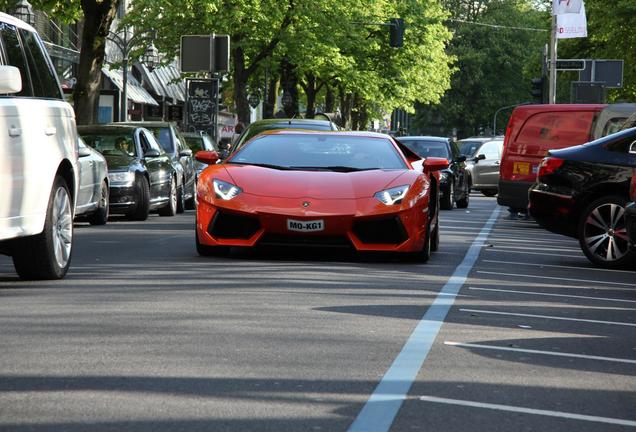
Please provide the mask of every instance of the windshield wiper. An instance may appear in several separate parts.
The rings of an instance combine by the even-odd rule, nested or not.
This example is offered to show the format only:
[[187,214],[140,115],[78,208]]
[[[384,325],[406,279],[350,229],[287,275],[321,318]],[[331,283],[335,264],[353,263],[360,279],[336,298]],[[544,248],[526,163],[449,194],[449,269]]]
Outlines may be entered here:
[[338,165],[334,166],[292,166],[288,168],[294,170],[319,171],[323,171],[346,172],[354,172],[381,169],[376,167],[370,168],[359,168],[348,166],[343,166]]
[[280,170],[289,170],[292,168],[291,167],[275,165],[273,164],[259,163],[239,162],[228,162],[229,164],[248,165],[261,167]]

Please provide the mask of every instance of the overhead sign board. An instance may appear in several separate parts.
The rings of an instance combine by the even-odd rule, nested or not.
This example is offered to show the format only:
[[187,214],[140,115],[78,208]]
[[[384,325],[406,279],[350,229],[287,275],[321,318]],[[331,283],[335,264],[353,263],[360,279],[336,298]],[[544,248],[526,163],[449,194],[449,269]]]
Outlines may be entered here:
[[564,71],[568,70],[573,71],[579,71],[585,69],[585,59],[557,59],[556,64],[556,69],[559,70]]
[[624,60],[587,59],[585,63],[585,68],[579,74],[579,81],[594,82],[603,82],[606,88],[621,88],[623,85],[623,78]]
[[229,70],[230,50],[230,37],[227,35],[216,35],[185,35],[181,36],[180,55],[181,71],[199,73],[227,72]]

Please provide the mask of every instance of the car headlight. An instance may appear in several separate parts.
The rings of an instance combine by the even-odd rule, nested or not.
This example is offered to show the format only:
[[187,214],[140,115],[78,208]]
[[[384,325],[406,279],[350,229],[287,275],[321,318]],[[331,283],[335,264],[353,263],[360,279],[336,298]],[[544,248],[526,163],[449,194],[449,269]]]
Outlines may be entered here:
[[216,197],[225,200],[230,200],[234,198],[239,195],[242,191],[242,189],[232,184],[218,179],[213,179],[213,186]]
[[409,189],[409,185],[400,186],[388,189],[375,193],[374,197],[386,205],[401,204],[402,200],[406,195]]
[[110,184],[116,186],[131,186],[135,179],[135,173],[130,171],[126,171],[124,172],[108,172],[108,176]]

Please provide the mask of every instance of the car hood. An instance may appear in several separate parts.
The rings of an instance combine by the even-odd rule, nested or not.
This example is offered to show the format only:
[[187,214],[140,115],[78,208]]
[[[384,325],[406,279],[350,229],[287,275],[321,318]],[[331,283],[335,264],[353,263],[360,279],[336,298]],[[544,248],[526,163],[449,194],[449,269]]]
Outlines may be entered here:
[[136,159],[132,157],[128,156],[120,155],[103,155],[106,160],[109,170],[124,170],[128,169],[128,167],[134,163]]
[[411,184],[412,180],[407,174],[410,170],[374,170],[353,172],[309,171],[280,170],[254,166],[224,164],[224,168],[236,185],[242,188],[245,193],[262,196],[289,198],[340,199],[351,199],[371,197],[377,192],[390,187],[398,177],[404,176],[404,184]]

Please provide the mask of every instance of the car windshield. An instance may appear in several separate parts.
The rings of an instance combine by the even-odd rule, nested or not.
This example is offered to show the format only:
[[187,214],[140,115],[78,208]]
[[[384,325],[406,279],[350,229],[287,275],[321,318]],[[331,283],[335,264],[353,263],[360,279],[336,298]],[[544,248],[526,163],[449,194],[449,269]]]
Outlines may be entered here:
[[236,164],[256,165],[279,169],[306,170],[326,170],[347,172],[352,171],[380,169],[403,169],[407,168],[406,164],[391,141],[387,139],[337,135],[303,134],[277,135],[259,136],[245,146],[230,159],[229,163]]
[[420,139],[408,140],[401,140],[400,141],[419,156],[423,158],[430,157],[437,157],[450,159],[447,143],[445,141]]
[[88,145],[106,156],[116,156],[120,155],[135,156],[137,155],[132,132],[118,132],[93,132],[83,133],[82,137],[86,143]]
[[158,126],[156,127],[152,127],[144,126],[151,131],[164,150],[166,152],[170,154],[174,153],[174,144],[171,135],[169,127],[162,127]]
[[458,142],[459,151],[461,155],[465,155],[467,158],[474,157],[477,151],[481,145],[485,141],[473,141],[471,140],[467,141],[463,140]]

